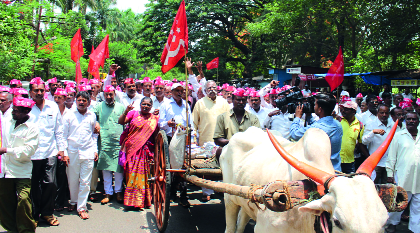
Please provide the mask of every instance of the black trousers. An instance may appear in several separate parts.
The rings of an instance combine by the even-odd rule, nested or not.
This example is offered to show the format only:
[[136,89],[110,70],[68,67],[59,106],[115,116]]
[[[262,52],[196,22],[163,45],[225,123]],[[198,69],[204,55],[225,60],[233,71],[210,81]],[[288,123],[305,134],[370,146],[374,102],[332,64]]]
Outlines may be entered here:
[[55,200],[55,204],[56,208],[64,207],[68,202],[69,198],[69,187],[67,178],[66,167],[65,163],[60,160],[57,163],[56,174],[57,188],[57,192]]
[[54,204],[56,196],[57,191],[56,178],[57,158],[58,157],[54,156],[49,158],[41,160],[32,160],[33,166],[31,183],[32,181],[31,197],[32,201],[33,215],[35,221],[39,221],[40,216],[49,216],[53,215],[54,209]]

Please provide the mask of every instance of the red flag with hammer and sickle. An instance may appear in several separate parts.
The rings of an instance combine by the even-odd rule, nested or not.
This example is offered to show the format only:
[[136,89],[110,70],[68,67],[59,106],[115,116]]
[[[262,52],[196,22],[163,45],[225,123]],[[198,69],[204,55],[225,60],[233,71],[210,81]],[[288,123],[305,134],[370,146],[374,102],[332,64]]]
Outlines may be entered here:
[[169,36],[161,57],[162,68],[161,69],[163,73],[165,73],[174,67],[178,62],[188,51],[188,30],[186,14],[185,8],[185,4],[184,0],[181,3],[172,26]]
[[333,64],[330,68],[325,78],[328,83],[330,86],[332,91],[336,88],[343,82],[344,78],[344,63],[342,51],[341,47],[340,45],[339,52],[339,53],[335,60]]
[[219,57],[218,57],[214,59],[210,62],[206,64],[206,66],[207,70],[214,69],[214,68],[218,68],[219,62]]

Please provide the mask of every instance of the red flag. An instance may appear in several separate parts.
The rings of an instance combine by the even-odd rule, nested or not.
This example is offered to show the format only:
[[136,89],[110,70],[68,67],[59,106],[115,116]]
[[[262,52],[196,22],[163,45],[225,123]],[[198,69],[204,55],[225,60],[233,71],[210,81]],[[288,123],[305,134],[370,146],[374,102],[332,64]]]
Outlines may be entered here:
[[77,61],[76,64],[76,75],[75,80],[78,85],[82,79],[82,74],[80,65],[80,61]]
[[219,57],[216,58],[212,60],[212,61],[207,64],[206,63],[207,70],[214,69],[214,68],[218,68],[219,62]]
[[109,40],[109,35],[106,35],[106,36],[98,46],[92,53],[92,54],[88,56],[99,66],[103,68],[104,64],[106,58],[109,58],[109,50],[108,46]]
[[185,8],[185,4],[184,0],[182,0],[174,21],[166,44],[161,57],[162,68],[161,69],[163,73],[165,73],[174,67],[178,62],[188,51],[188,30],[186,14]]
[[[97,63],[93,60],[90,57],[88,68],[88,72],[97,79],[99,79],[99,67]],[[91,55],[94,51],[94,47],[92,44],[92,50]]]
[[71,41],[71,59],[75,62],[77,62],[78,61],[80,57],[84,55],[83,46],[83,42],[82,40],[80,30],[82,29],[78,29],[78,30]]
[[331,88],[331,92],[332,91],[336,88],[343,82],[344,78],[344,63],[342,51],[341,47],[340,45],[339,52],[339,53],[335,60],[333,64],[330,68],[327,74],[325,79],[329,84]]

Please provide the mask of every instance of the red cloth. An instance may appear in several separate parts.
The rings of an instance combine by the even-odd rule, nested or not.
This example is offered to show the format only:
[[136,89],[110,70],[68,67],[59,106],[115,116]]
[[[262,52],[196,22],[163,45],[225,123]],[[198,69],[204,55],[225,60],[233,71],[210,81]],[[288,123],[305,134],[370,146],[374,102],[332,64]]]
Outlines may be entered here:
[[79,61],[80,57],[84,55],[83,46],[83,42],[82,40],[80,30],[82,29],[78,29],[78,30],[71,41],[71,59],[75,62]]
[[109,40],[109,35],[106,35],[105,37],[95,50],[93,51],[91,55],[88,56],[97,64],[98,68],[99,66],[103,68],[104,64],[106,58],[109,58],[109,50],[108,46]]
[[[99,76],[99,67],[98,63],[97,63],[93,60],[90,58],[88,67],[88,71],[91,75],[97,79],[101,78]],[[94,51],[94,47],[92,44],[92,50],[91,55]]]
[[161,57],[162,68],[161,69],[163,73],[167,72],[175,66],[181,58],[188,53],[188,30],[186,14],[185,8],[185,4],[184,0],[181,3],[174,21],[166,44]]
[[331,88],[331,92],[332,91],[335,89],[343,82],[344,78],[344,64],[342,50],[340,46],[339,51],[339,53],[336,58],[333,64],[330,68],[327,74],[325,79],[329,84]]
[[214,69],[214,68],[218,68],[219,62],[219,57],[216,58],[212,60],[212,61],[207,64],[206,65],[207,70]]

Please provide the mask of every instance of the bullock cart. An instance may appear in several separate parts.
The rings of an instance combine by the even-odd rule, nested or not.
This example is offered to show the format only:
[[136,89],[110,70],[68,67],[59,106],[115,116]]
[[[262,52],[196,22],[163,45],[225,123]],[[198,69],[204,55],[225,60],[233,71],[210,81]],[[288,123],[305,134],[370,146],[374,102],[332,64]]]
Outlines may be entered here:
[[[253,203],[265,205],[265,209],[277,212],[283,212],[320,198],[328,192],[328,184],[334,177],[341,176],[345,176],[350,177],[358,175],[366,175],[363,173],[357,173],[349,175],[343,174],[337,174],[329,178],[323,182],[309,178],[304,180],[292,181],[283,181],[279,180],[271,182],[263,186],[250,184],[247,186],[218,182],[201,178],[203,177],[214,176],[220,179],[222,172],[220,168],[214,165],[214,160],[209,159],[205,160],[192,158],[191,151],[191,142],[186,140],[184,163],[182,169],[171,169],[170,165],[169,148],[168,141],[165,133],[162,129],[157,136],[156,141],[154,160],[151,165],[151,169],[149,182],[152,183],[154,209],[157,226],[160,232],[164,232],[168,224],[169,216],[171,175],[182,175],[185,180],[198,186],[215,190],[216,192],[220,192],[238,196],[248,200]],[[376,185],[376,189],[380,198],[389,212],[402,211],[408,204],[406,191],[398,186],[391,184]],[[282,148],[277,148],[284,159],[289,162],[290,158],[281,153]],[[268,131],[270,139],[274,145],[273,136]],[[187,138],[190,138],[190,131]],[[392,140],[392,135],[388,140]]]

